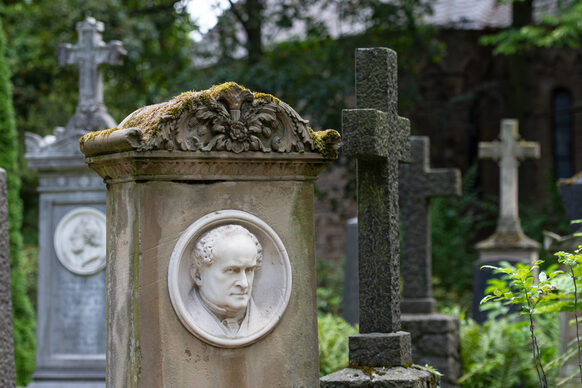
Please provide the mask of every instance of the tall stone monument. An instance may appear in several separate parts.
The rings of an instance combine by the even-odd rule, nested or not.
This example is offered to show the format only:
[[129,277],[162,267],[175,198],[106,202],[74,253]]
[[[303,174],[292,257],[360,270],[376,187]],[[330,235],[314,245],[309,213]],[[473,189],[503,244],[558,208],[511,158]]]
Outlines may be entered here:
[[275,96],[250,91],[230,81],[201,92],[187,92],[167,102],[142,108],[130,115],[116,128],[84,136],[80,143],[86,162],[104,178],[107,184],[108,257],[107,278],[107,385],[113,387],[180,387],[195,386],[200,388],[261,387],[315,387],[318,383],[318,361],[313,207],[314,195],[313,182],[323,167],[336,157],[340,139],[336,131],[313,132],[294,110]]
[[76,25],[80,41],[75,45],[62,45],[58,52],[60,65],[75,64],[80,65],[79,102],[74,115],[64,127],[55,128],[54,134],[43,138],[30,132],[26,134],[27,159],[29,167],[38,172],[40,197],[39,222],[39,254],[36,369],[31,387],[47,388],[68,387],[104,387],[105,377],[105,225],[105,186],[99,176],[85,165],[78,147],[78,137],[91,131],[106,128],[115,124],[103,105],[101,74],[98,66],[102,63],[117,64],[124,53],[120,42],[104,43],[101,38],[103,24],[90,17]]
[[436,302],[432,295],[432,267],[430,219],[428,210],[429,200],[434,196],[461,195],[461,175],[458,169],[431,169],[429,155],[430,143],[428,137],[411,136],[411,164],[400,164],[399,181],[399,197],[403,238],[402,247],[401,273],[403,278],[402,325],[405,330],[411,333],[414,360],[421,365],[429,364],[443,373],[441,384],[442,388],[457,387],[456,382],[462,373],[460,357],[459,318],[436,313]]
[[6,172],[0,168],[0,386],[8,388],[15,388],[16,380],[15,367],[12,316],[11,285],[10,276],[10,265],[9,226]]
[[480,256],[478,261],[475,265],[475,274],[473,286],[473,318],[480,323],[487,319],[487,312],[479,310],[479,304],[484,295],[484,291],[487,285],[487,280],[493,276],[490,271],[479,269],[484,265],[496,265],[501,261],[529,263],[537,259],[540,244],[526,236],[523,232],[518,213],[518,168],[520,161],[530,158],[539,158],[540,154],[539,143],[521,140],[518,131],[518,120],[506,119],[501,121],[500,141],[484,142],[479,143],[479,159],[492,159],[498,162],[500,169],[500,211],[496,229],[494,234],[485,240],[480,242],[476,245]]
[[395,52],[385,48],[356,50],[356,109],[343,111],[342,120],[345,153],[357,160],[358,213],[359,313],[360,333],[349,338],[350,367],[323,377],[320,386],[325,388],[382,386],[401,387],[423,387],[436,378],[426,369],[412,366],[411,338],[409,333],[401,331],[400,295],[399,218],[398,191],[398,163],[409,159],[409,121],[397,115],[397,61]]

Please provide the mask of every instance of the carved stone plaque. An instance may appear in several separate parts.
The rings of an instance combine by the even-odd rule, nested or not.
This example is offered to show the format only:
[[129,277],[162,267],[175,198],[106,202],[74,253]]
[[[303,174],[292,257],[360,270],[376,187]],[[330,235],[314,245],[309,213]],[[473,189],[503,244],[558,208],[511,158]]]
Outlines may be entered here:
[[63,217],[57,226],[54,237],[54,245],[57,256],[62,265],[74,274],[81,275],[91,275],[100,271],[105,267],[106,261],[106,219],[104,214],[100,211],[93,208],[85,207],[80,207],[72,210]]
[[292,282],[290,261],[284,245],[273,229],[262,220],[246,212],[235,210],[221,210],[202,217],[187,228],[178,240],[171,256],[168,273],[168,286],[172,305],[181,322],[190,332],[201,340],[215,346],[229,348],[245,346],[257,341],[266,335],[274,328],[287,307],[291,292]]

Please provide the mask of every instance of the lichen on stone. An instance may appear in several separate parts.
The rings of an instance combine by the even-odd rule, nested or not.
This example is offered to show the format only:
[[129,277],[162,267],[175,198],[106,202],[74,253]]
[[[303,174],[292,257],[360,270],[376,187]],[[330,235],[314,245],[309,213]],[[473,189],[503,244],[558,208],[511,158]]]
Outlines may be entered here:
[[341,145],[341,137],[338,131],[333,129],[329,129],[321,131],[315,131],[310,127],[308,127],[313,141],[314,146],[314,150],[320,152],[324,157],[329,158],[335,158],[338,156],[339,148]]

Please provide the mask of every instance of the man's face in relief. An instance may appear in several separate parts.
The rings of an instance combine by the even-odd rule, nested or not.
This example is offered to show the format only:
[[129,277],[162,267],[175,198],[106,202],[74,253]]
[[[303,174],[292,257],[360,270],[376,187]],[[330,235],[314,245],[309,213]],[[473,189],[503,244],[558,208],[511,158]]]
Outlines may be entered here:
[[242,234],[238,234],[222,239],[217,243],[213,250],[214,261],[208,266],[204,266],[200,270],[199,277],[196,281],[201,295],[207,301],[235,314],[247,308],[250,299],[256,266],[257,248],[249,236]]

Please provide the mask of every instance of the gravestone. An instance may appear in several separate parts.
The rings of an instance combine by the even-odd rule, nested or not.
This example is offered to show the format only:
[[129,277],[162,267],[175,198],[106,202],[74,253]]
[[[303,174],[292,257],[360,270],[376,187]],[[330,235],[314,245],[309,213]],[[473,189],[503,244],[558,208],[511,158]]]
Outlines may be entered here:
[[[566,217],[569,221],[571,221],[582,219],[582,204],[580,200],[582,196],[582,172],[580,172],[568,179],[560,179],[558,183],[560,195],[563,203]],[[572,233],[577,232],[580,228],[582,224],[571,224],[571,229]]]
[[0,386],[8,388],[15,387],[16,382],[15,369],[12,315],[11,288],[10,273],[10,265],[9,226],[6,172],[0,168]]
[[76,25],[79,36],[79,44],[61,46],[58,53],[60,64],[80,64],[79,101],[75,113],[65,127],[55,128],[54,134],[42,138],[36,134],[26,133],[26,157],[30,168],[37,171],[39,182],[39,251],[36,366],[31,387],[104,387],[105,379],[105,212],[105,186],[100,177],[86,166],[79,151],[78,137],[91,131],[106,128],[115,123],[108,114],[103,103],[100,63],[116,64],[124,52],[120,42],[104,43],[101,38],[103,24],[90,17]]
[[401,212],[402,234],[402,249],[401,272],[403,278],[402,323],[403,329],[411,333],[412,339],[413,359],[421,365],[430,365],[442,372],[441,383],[442,388],[459,386],[456,382],[462,373],[460,355],[459,318],[436,313],[436,302],[432,295],[432,265],[430,220],[428,208],[430,198],[434,196],[461,195],[461,175],[459,169],[431,169],[429,153],[430,143],[427,137],[411,136],[411,164],[400,164],[399,181],[399,199]]
[[112,387],[180,387],[195,386],[200,388],[261,387],[315,387],[319,381],[318,362],[313,206],[314,196],[313,182],[323,167],[336,157],[340,138],[336,131],[313,132],[294,110],[276,97],[262,93],[255,93],[232,82],[199,92],[187,92],[167,102],[142,108],[127,117],[116,129],[87,135],[80,140],[86,162],[104,178],[107,184],[108,257],[107,286],[108,329],[107,384]]
[[487,282],[493,275],[489,269],[479,269],[484,265],[498,265],[500,261],[507,261],[513,265],[519,262],[529,264],[537,259],[540,244],[526,236],[523,232],[518,213],[518,167],[521,160],[540,157],[539,143],[521,140],[518,131],[518,120],[504,119],[501,123],[500,139],[496,142],[479,142],[479,159],[492,159],[498,162],[500,169],[500,211],[496,229],[493,235],[476,245],[479,252],[479,259],[474,268],[473,297],[473,318],[480,323],[484,322],[487,318],[487,312],[480,310],[480,302],[483,297]]
[[386,48],[356,49],[356,109],[343,111],[342,120],[345,154],[357,159],[358,217],[358,233],[359,313],[360,333],[350,337],[349,342],[350,367],[323,377],[320,386],[328,388],[335,387],[366,387],[371,386],[422,387],[435,377],[427,369],[412,367],[411,344],[410,333],[400,331],[400,304],[398,172],[398,163],[409,159],[409,122],[397,115],[397,64],[395,52]]

